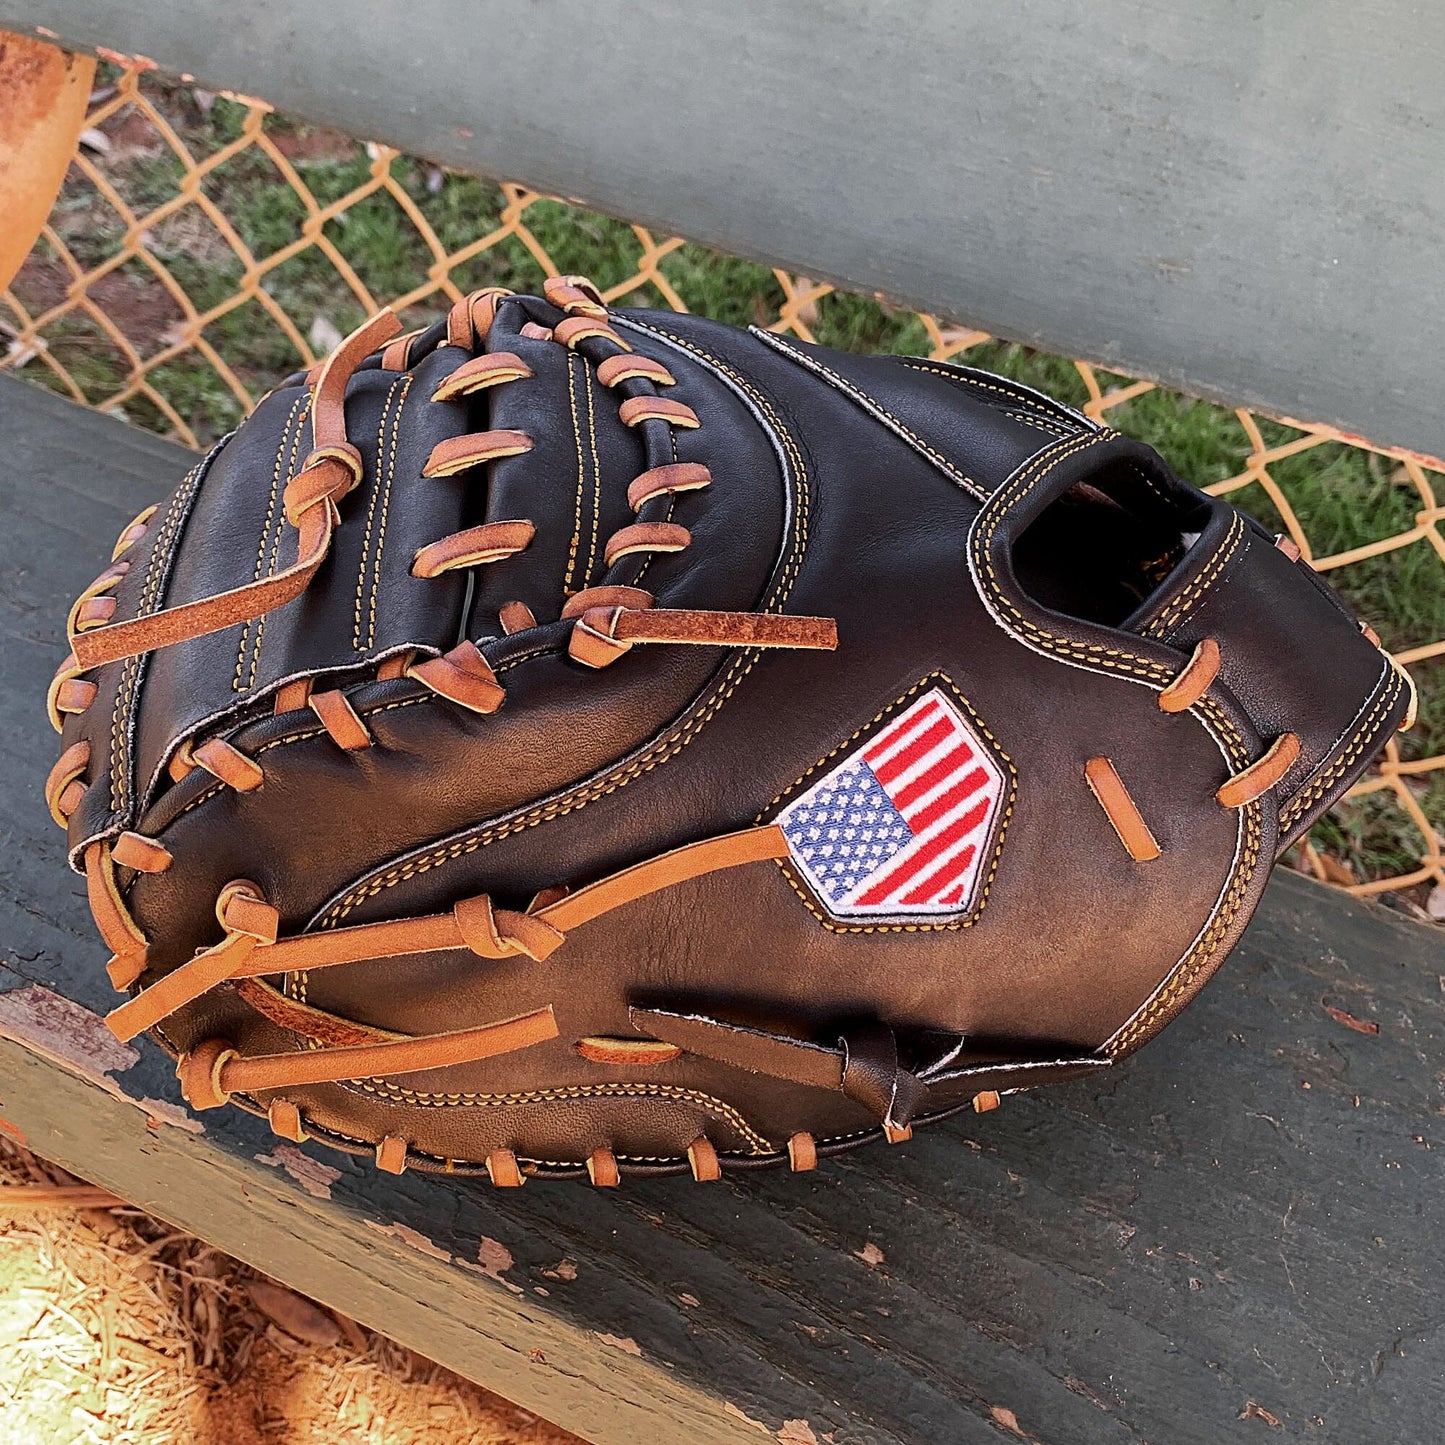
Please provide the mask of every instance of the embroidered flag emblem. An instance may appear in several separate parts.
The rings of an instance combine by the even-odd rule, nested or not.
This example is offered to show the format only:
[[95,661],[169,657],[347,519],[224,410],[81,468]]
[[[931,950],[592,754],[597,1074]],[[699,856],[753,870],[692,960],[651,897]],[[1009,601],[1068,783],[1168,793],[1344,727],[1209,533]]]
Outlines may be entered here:
[[933,688],[789,804],[778,817],[793,860],[831,915],[840,920],[880,917],[933,919],[963,914],[972,907],[994,825],[1010,784],[1001,765],[956,705],[941,689]]

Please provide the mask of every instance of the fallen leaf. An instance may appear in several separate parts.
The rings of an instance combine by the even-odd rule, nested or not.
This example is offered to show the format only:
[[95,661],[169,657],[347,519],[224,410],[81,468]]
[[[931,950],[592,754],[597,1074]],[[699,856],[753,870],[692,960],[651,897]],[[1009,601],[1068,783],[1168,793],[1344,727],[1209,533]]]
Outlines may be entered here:
[[77,141],[80,145],[102,156],[108,156],[113,148],[111,139],[102,131],[96,128],[89,128],[82,131]]
[[266,1281],[256,1280],[247,1285],[248,1295],[257,1309],[292,1339],[323,1347],[335,1345],[342,1339],[342,1331],[331,1315],[312,1302],[283,1287]]
[[1329,1005],[1324,1005],[1325,1011],[1332,1019],[1348,1028],[1365,1035],[1378,1035],[1380,1031],[1379,1023],[1372,1021],[1359,1019],[1342,1009]]
[[854,1252],[854,1256],[862,1261],[872,1269],[885,1261],[885,1254],[877,1245],[869,1240],[862,1249]]
[[1432,920],[1445,922],[1445,884],[1436,884],[1428,896],[1425,907],[1426,912]]
[[1244,1409],[1238,1417],[1240,1419],[1261,1419],[1272,1428],[1281,1428],[1281,1422],[1274,1414],[1253,1400],[1249,1400]]

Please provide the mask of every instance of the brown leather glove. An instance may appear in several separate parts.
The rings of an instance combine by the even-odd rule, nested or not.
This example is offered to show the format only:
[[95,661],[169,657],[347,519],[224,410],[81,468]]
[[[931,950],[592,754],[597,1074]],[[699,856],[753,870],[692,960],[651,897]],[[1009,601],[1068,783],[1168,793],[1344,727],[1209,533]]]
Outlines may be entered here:
[[481,291],[409,339],[383,312],[319,367],[285,382],[154,511],[137,520],[70,618],[74,648],[49,697],[65,749],[47,790],[109,948],[120,1038],[149,1029],[175,1055],[187,1099],[266,1112],[277,1133],[375,1154],[379,1165],[523,1177],[718,1170],[816,1158],[1027,1086],[1104,1071],[1163,1028],[1239,938],[1275,859],[1359,774],[1411,708],[1410,683],[1287,542],[1174,477],[1153,452],[1024,387],[969,369],[910,358],[849,356],[679,315],[607,309],[581,278],[561,278],[540,298]]

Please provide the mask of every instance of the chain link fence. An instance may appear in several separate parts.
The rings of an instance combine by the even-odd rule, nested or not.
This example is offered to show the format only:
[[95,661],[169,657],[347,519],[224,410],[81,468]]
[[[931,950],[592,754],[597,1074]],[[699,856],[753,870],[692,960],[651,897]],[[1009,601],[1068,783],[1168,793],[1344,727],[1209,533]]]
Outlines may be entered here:
[[519,186],[445,173],[421,160],[288,120],[257,99],[206,93],[187,81],[113,67],[103,73],[63,191],[37,248],[0,303],[0,366],[195,447],[230,429],[283,374],[315,361],[364,316],[390,303],[409,327],[426,324],[481,284],[536,290],[545,274],[587,272],[610,302],[687,309],[832,345],[966,359],[1038,385],[1158,447],[1181,473],[1291,536],[1307,560],[1347,594],[1421,686],[1419,724],[1390,743],[1380,762],[1298,849],[1297,866],[1358,893],[1382,894],[1415,915],[1445,919],[1445,470],[1438,462],[1319,426],[1220,407],[1090,365],[1028,351],[968,328],[613,220]]

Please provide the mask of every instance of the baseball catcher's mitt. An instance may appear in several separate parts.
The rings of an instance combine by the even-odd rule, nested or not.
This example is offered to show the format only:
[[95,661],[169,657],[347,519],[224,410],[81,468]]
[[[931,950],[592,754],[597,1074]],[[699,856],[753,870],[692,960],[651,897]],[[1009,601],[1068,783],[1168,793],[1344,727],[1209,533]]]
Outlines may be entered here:
[[109,1017],[121,1039],[149,1030],[174,1054],[187,1100],[265,1112],[277,1134],[374,1154],[380,1167],[479,1173],[511,1186],[531,1175],[618,1175],[790,1163],[794,1168],[1020,1088],[1102,1072],[1156,1034],[1206,981],[1240,935],[1278,853],[1339,796],[1411,711],[1411,684],[1285,539],[1176,479],[1152,451],[1027,388],[959,365],[843,354],[674,314],[608,310],[583,278],[560,278],[540,298],[483,290],[410,337],[383,311],[309,373],[286,381],[160,505],[139,517],[69,617],[73,646],[48,699],[65,748],[47,786],[126,999]]

